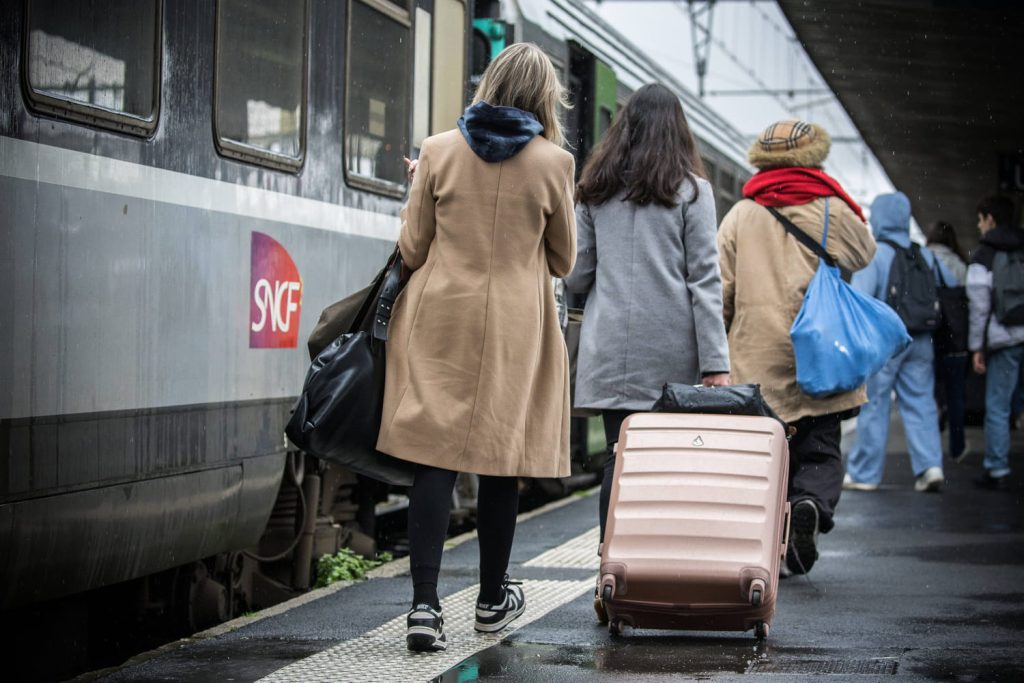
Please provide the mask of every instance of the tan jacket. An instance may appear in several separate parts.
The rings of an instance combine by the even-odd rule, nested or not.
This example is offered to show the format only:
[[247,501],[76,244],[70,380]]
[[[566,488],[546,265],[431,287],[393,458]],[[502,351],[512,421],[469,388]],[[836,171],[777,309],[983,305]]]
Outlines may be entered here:
[[[795,361],[789,330],[801,306],[806,289],[818,266],[818,257],[791,236],[765,207],[746,199],[736,204],[723,219],[718,235],[723,291],[723,312],[728,334],[733,383],[760,383],[766,399],[783,420],[794,421],[803,417],[830,414],[853,408],[867,402],[864,388],[817,400],[803,393],[796,383]],[[833,196],[829,201],[830,223],[826,250],[844,270],[853,271],[862,270],[871,260],[875,251],[875,243],[870,230],[842,200]],[[821,198],[807,204],[779,208],[780,212],[820,243],[823,231],[825,199]]]
[[538,136],[512,158],[502,162],[486,163],[470,149],[458,129],[425,139],[408,203],[403,211],[399,247],[407,265],[415,270],[395,305],[388,345],[384,406],[377,449],[402,459],[457,471],[506,476],[556,477],[569,475],[569,382],[567,356],[557,317],[551,276],[565,276],[572,268],[577,250],[573,200],[574,160],[570,153]]

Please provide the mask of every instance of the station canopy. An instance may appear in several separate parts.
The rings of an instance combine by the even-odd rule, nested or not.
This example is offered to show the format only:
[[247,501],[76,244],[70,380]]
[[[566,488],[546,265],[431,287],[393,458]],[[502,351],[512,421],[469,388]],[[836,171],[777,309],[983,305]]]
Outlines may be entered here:
[[915,218],[923,228],[937,219],[953,223],[967,248],[977,242],[975,205],[983,195],[998,191],[1020,192],[1024,144],[1024,2],[1013,0],[998,2],[979,0],[859,0],[855,2],[808,2],[804,0],[777,0],[812,61],[836,95],[896,187],[910,197]]

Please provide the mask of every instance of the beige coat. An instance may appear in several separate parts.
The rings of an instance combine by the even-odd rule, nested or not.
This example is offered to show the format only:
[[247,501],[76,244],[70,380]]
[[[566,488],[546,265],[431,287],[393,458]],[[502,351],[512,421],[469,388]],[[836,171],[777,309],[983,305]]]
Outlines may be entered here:
[[407,265],[415,271],[396,302],[388,344],[384,407],[377,449],[401,459],[457,471],[506,476],[556,477],[569,475],[569,384],[567,354],[556,313],[551,276],[564,276],[573,268],[576,236],[573,201],[574,161],[572,155],[542,137],[534,138],[517,154],[504,162],[486,163],[470,149],[458,129],[425,139],[408,203],[403,211],[399,247]]
[[[734,206],[723,219],[718,235],[723,291],[723,311],[728,334],[733,383],[759,383],[768,402],[784,421],[794,421],[803,417],[830,414],[853,408],[867,402],[864,388],[817,400],[803,393],[796,383],[795,361],[789,330],[801,306],[806,289],[818,266],[818,257],[790,236],[766,208],[746,199]],[[875,253],[875,244],[870,230],[842,200],[833,196],[829,201],[830,224],[826,250],[844,270],[855,271],[865,268]],[[823,231],[825,199],[821,198],[807,204],[779,208],[780,212],[820,243]]]

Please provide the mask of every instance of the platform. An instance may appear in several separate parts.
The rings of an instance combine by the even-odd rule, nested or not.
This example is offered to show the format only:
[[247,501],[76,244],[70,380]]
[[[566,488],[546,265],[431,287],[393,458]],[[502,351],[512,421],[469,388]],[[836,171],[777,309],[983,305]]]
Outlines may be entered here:
[[[971,481],[982,472],[978,454],[959,465],[946,463],[947,489],[943,494],[916,494],[898,430],[894,437],[883,487],[878,492],[844,492],[833,532],[820,538],[821,557],[809,576],[783,580],[777,612],[769,639],[760,645],[751,634],[639,631],[615,640],[595,620],[590,602],[596,573],[596,495],[577,496],[524,516],[517,531],[510,573],[526,582],[527,613],[500,635],[482,635],[472,632],[472,604],[476,594],[477,541],[472,535],[456,539],[445,552],[440,588],[451,648],[444,654],[412,654],[405,650],[403,627],[411,589],[403,561],[381,568],[372,579],[342,588],[332,587],[142,656],[120,668],[81,680],[128,681],[464,681],[487,680],[573,683],[587,681],[767,680],[1024,681],[1024,486],[1021,433],[1015,433],[1014,480],[1008,492],[977,491]],[[981,431],[971,429],[969,439],[981,445]]]

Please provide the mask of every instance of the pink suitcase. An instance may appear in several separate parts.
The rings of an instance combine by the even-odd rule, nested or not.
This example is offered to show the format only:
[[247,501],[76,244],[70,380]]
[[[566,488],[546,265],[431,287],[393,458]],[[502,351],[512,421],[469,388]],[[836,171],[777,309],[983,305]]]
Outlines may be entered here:
[[786,499],[789,451],[783,428],[777,420],[765,417],[668,413],[639,413],[628,417],[621,427],[604,544],[601,551],[600,602],[608,618],[610,633],[621,634],[623,627],[704,630],[753,630],[758,638],[766,638],[775,611],[780,565],[785,556],[790,506]]

